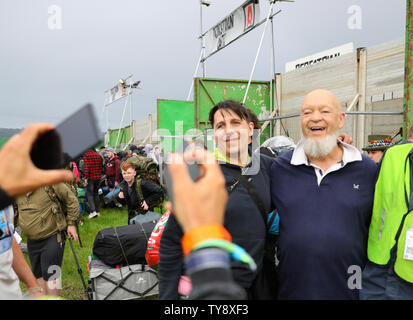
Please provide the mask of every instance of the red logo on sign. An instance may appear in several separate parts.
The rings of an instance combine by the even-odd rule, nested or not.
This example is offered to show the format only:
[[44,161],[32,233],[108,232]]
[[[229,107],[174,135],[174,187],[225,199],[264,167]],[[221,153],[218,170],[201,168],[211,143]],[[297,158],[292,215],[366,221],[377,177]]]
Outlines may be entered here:
[[246,21],[246,25],[245,27],[246,29],[250,27],[254,24],[254,10],[253,4],[251,4],[246,7],[246,17],[247,17]]

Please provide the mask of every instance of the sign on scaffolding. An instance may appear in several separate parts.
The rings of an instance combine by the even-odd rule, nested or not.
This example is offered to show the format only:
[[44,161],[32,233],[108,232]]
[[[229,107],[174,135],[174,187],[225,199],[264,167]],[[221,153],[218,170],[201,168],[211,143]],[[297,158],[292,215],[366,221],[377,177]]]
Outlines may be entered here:
[[223,48],[253,28],[259,22],[260,16],[260,8],[258,0],[248,0],[242,5],[227,16],[210,29],[207,32],[207,46],[208,50],[206,54],[210,55]]
[[134,83],[132,79],[133,75],[127,76],[129,77],[119,79],[117,84],[113,87],[105,91],[105,99],[103,111],[106,112],[106,126],[105,145],[107,145],[109,141],[108,136],[109,129],[109,125],[108,106],[117,101],[126,97],[130,99],[126,99],[123,110],[122,117],[119,127],[116,142],[114,147],[117,149],[121,130],[122,128],[126,110],[129,101],[130,119],[131,124],[133,119],[132,108],[132,90],[138,87],[140,80]]
[[120,99],[124,97],[129,93],[128,88],[127,82],[132,76],[131,74],[130,76],[124,79],[120,79],[116,85],[110,89],[108,89],[105,93],[105,106],[107,106]]

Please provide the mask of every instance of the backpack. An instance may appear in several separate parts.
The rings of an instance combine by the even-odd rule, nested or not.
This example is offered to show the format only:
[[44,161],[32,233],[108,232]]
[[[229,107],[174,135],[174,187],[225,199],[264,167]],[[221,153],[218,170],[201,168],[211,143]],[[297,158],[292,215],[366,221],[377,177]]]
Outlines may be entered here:
[[141,224],[153,221],[155,225],[159,221],[161,217],[161,216],[159,213],[151,211],[149,211],[143,214],[139,214],[133,218],[131,220],[130,218],[129,224]]
[[126,161],[133,163],[135,166],[136,173],[136,177],[140,179],[149,181],[157,184],[160,185],[159,172],[159,168],[152,158],[141,156],[137,155],[139,156],[133,157],[129,157]]
[[80,176],[78,168],[75,162],[72,162],[73,168],[73,174],[77,177],[77,181],[80,177]]
[[160,240],[169,217],[171,213],[170,211],[166,211],[156,224],[151,234],[147,243],[147,249],[145,253],[145,257],[147,264],[151,267],[158,265],[159,261],[159,250]]

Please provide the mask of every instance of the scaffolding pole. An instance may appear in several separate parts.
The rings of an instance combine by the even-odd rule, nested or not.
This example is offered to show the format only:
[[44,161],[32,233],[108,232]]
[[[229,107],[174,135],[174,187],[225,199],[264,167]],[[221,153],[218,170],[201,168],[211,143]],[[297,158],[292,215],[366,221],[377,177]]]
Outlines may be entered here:
[[403,134],[405,139],[409,138],[407,133],[412,125],[413,119],[413,102],[412,98],[413,92],[413,61],[412,57],[413,53],[412,49],[413,43],[413,15],[412,10],[413,4],[413,0],[406,0],[406,16],[405,47],[405,61],[404,96],[404,113]]
[[244,97],[243,102],[244,106],[246,101],[249,89],[252,79],[255,69],[258,59],[259,55],[262,45],[265,34],[267,28],[268,22],[271,16],[271,15],[275,2],[273,2],[270,7],[265,23],[264,29],[262,34],[257,52],[254,62],[253,66],[248,83]]

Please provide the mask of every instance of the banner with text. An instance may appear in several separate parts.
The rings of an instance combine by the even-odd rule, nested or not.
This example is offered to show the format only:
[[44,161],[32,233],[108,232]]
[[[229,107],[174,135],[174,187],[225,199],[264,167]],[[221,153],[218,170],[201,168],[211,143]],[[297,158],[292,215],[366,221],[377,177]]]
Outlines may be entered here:
[[287,72],[311,65],[313,65],[325,61],[336,58],[345,54],[354,52],[354,44],[355,43],[351,42],[346,44],[317,53],[313,55],[298,59],[294,61],[287,62],[285,66],[285,72]]
[[207,56],[221,49],[252,28],[259,22],[260,16],[260,8],[258,0],[249,0],[239,7],[213,27],[207,32]]
[[130,83],[128,83],[128,79],[129,81],[133,75],[131,75],[124,79],[120,79],[120,81],[113,87],[105,92],[105,106],[107,106],[120,99],[131,93],[130,87]]

